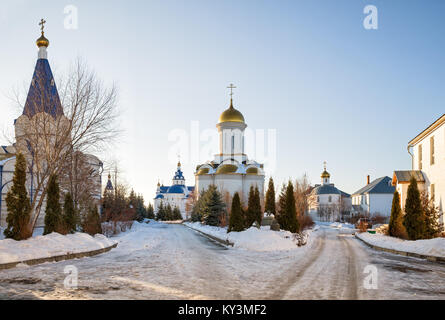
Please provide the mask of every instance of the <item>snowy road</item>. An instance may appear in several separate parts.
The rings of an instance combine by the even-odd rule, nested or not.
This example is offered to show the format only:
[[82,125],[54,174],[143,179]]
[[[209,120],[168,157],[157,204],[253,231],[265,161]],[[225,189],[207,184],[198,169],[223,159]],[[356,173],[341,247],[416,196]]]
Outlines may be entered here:
[[[147,225],[138,225],[131,231],[117,238],[119,246],[111,252],[94,257],[40,265],[31,267],[26,266],[0,271],[0,299],[390,299],[445,299],[445,266],[423,260],[374,251],[350,235],[340,235],[337,229],[323,227],[312,234],[312,238],[307,246],[293,250],[270,252],[258,252],[239,249],[228,249],[181,225],[151,223]],[[76,290],[64,289],[64,267],[74,265],[78,271],[78,286]],[[365,269],[369,264],[377,267],[378,289],[364,289]]]

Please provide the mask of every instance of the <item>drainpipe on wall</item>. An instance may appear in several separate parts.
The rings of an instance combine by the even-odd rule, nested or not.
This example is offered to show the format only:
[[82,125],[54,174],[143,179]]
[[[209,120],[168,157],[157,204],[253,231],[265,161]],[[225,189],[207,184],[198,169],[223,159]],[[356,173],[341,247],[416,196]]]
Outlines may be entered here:
[[410,148],[413,146],[409,145],[407,146],[407,150],[411,157],[412,166],[412,170],[414,170],[414,153],[413,155],[410,151]]

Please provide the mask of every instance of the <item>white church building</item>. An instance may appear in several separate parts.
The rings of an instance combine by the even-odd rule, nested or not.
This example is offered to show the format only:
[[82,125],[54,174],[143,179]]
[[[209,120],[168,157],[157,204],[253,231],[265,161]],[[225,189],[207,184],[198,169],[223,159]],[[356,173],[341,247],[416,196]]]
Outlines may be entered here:
[[330,180],[331,175],[326,169],[326,161],[324,164],[324,170],[321,174],[321,184],[316,184],[310,193],[308,201],[309,203],[309,213],[313,219],[324,221],[335,221],[341,218],[341,214],[349,214],[351,210],[351,195],[338,189]]
[[167,206],[169,203],[173,210],[176,206],[180,211],[183,219],[187,219],[186,204],[187,200],[192,194],[194,190],[195,186],[186,186],[185,181],[181,168],[181,164],[179,161],[177,165],[177,170],[172,180],[172,186],[163,186],[158,181],[156,195],[154,199],[154,205],[155,213],[157,213],[162,202],[163,206]]
[[[264,197],[264,185],[265,175],[263,165],[253,160],[248,159],[248,157],[245,153],[244,138],[244,131],[247,126],[244,117],[241,112],[234,108],[233,103],[233,99],[231,98],[229,108],[222,113],[216,126],[219,134],[219,153],[215,155],[213,160],[197,166],[195,174],[195,184],[197,196],[211,185],[215,185],[224,197],[228,193],[232,198],[235,192],[239,193],[242,203],[247,204],[249,191],[251,186],[258,187],[262,201]],[[229,88],[234,88],[232,84]]]

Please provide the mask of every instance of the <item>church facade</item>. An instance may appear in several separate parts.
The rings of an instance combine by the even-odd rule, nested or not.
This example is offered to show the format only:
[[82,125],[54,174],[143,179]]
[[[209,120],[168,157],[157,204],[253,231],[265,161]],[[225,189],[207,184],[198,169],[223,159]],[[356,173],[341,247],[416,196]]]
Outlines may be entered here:
[[324,169],[321,175],[321,184],[316,184],[311,192],[309,196],[309,213],[315,220],[330,221],[335,221],[340,218],[342,214],[346,214],[350,213],[352,205],[351,196],[348,194],[338,189],[334,184],[330,182],[330,173],[326,169],[326,164],[325,162]]
[[[15,137],[15,144],[8,146],[0,146],[0,226],[5,228],[6,224],[7,209],[5,199],[8,191],[12,185],[13,176],[15,165],[16,154],[20,152],[24,155],[27,161],[27,179],[26,183],[28,194],[31,200],[40,196],[35,192],[36,180],[37,180],[33,169],[38,164],[34,161],[35,155],[39,150],[35,150],[30,146],[28,129],[32,124],[39,123],[43,123],[48,124],[48,130],[50,135],[55,135],[55,128],[60,128],[68,125],[70,120],[64,114],[54,78],[47,57],[47,49],[49,45],[49,41],[44,37],[43,22],[42,23],[42,32],[41,37],[37,39],[36,43],[39,49],[38,53],[38,57],[25,104],[22,114],[14,121]],[[73,156],[81,156],[90,167],[91,182],[95,191],[93,197],[97,199],[101,199],[101,176],[103,165],[97,156],[73,152]],[[36,223],[36,227],[40,227],[44,226],[45,207],[45,201],[43,201],[42,209]]]
[[248,159],[248,156],[244,152],[244,131],[247,126],[244,117],[241,112],[233,107],[233,99],[231,98],[229,108],[222,113],[216,126],[219,134],[219,154],[215,155],[213,160],[207,162],[196,167],[195,180],[196,193],[198,197],[200,192],[207,189],[211,184],[215,185],[224,197],[228,193],[232,198],[234,193],[238,192],[242,201],[247,204],[249,191],[251,186],[258,187],[261,199],[262,201],[264,197],[264,185],[265,175],[263,165],[253,160]]
[[172,186],[164,186],[158,183],[157,188],[156,195],[154,199],[154,208],[156,215],[162,202],[163,206],[169,205],[174,209],[176,206],[180,211],[183,219],[187,219],[189,214],[186,209],[186,203],[190,196],[191,197],[195,187],[193,186],[186,186],[185,181],[181,168],[181,164],[179,161],[177,165],[177,170],[172,180]]

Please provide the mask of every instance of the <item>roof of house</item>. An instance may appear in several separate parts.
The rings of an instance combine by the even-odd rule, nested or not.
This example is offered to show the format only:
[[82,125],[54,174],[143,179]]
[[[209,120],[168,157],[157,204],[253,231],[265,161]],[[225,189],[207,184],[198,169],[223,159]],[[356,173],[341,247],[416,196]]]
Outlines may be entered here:
[[391,183],[392,179],[388,176],[384,176],[377,179],[376,179],[362,188],[355,192],[353,195],[359,195],[364,194],[377,193],[381,194],[383,193],[392,194],[395,192],[395,188]]
[[341,194],[341,191],[335,187],[336,186],[329,184],[325,184],[327,185],[319,185],[314,188],[311,193],[316,195],[325,194]]
[[394,186],[396,182],[402,183],[400,182],[408,182],[411,180],[411,176],[415,178],[417,182],[425,182],[425,178],[420,170],[403,170],[399,171],[394,171],[392,182]]
[[429,134],[445,123],[445,114],[444,114],[440,117],[433,123],[420,133],[408,143],[409,146],[413,146],[419,142]]

